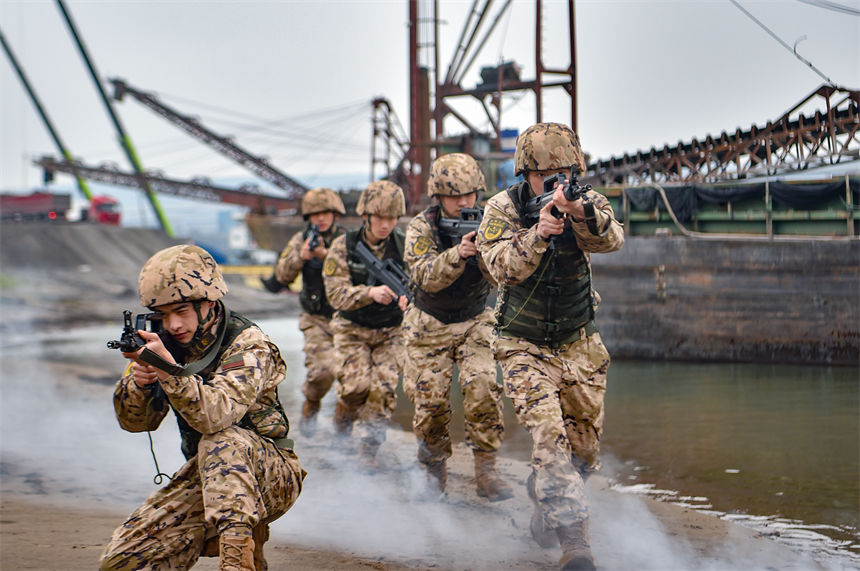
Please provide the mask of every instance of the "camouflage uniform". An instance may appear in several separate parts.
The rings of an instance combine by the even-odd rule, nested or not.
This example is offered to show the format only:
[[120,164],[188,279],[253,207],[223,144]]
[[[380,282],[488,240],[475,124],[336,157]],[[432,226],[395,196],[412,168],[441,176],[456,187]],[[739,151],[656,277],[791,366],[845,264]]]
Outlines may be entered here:
[[[286,366],[277,348],[259,328],[242,317],[230,314],[219,300],[212,330],[224,327],[224,341],[214,361],[198,374],[176,374],[144,388],[135,383],[131,365],[118,383],[114,395],[114,406],[121,428],[131,432],[156,430],[172,408],[183,435],[183,451],[187,460],[167,486],[153,493],[114,533],[101,558],[101,570],[189,569],[201,555],[206,541],[226,533],[240,536],[253,534],[259,551],[258,570],[265,567],[262,551],[268,524],[283,515],[298,499],[305,473],[287,437],[288,424],[278,401],[276,388],[285,378]],[[200,348],[213,340],[210,336],[201,346],[181,347],[164,332],[161,336],[170,353],[192,363],[205,352]],[[170,268],[182,283],[208,279],[194,268]],[[202,250],[193,246],[176,246],[163,252],[184,255]],[[181,284],[173,288],[177,299],[201,289],[199,284],[192,284],[188,293]],[[141,299],[148,307],[165,305],[165,300],[147,300],[141,287]],[[219,273],[203,288],[220,288],[223,283]]]
[[[587,520],[587,509],[583,489],[583,475],[599,467],[599,443],[603,422],[603,400],[610,357],[591,322],[560,343],[545,343],[504,332],[509,323],[533,321],[540,325],[541,315],[520,315],[529,299],[550,296],[542,273],[519,309],[503,307],[509,291],[531,278],[538,268],[545,271],[552,256],[559,258],[557,268],[576,260],[581,262],[579,279],[590,278],[589,252],[610,252],[621,248],[624,240],[622,228],[614,221],[612,209],[606,197],[589,190],[588,197],[594,203],[597,233],[593,233],[585,221],[577,222],[568,215],[561,244],[567,244],[566,249],[539,237],[536,225],[525,227],[511,193],[502,192],[489,199],[477,238],[478,249],[500,288],[496,310],[497,334],[494,344],[495,355],[503,371],[506,393],[512,402],[519,421],[533,437],[532,472],[527,485],[545,529],[563,529]],[[571,144],[554,136],[558,128],[551,128],[543,144],[548,153],[542,156],[534,149],[517,149],[518,157],[538,158],[537,162],[520,171],[558,169],[556,156],[565,155]],[[565,165],[584,166],[581,152]],[[590,290],[589,306],[597,304],[596,292]],[[573,135],[577,152],[579,148],[572,131],[565,127],[563,133]],[[530,142],[528,131],[519,137]],[[545,125],[532,127],[532,135]]]
[[[491,286],[482,260],[474,255],[463,259],[459,251],[460,239],[440,234],[437,221],[446,214],[441,204],[429,207],[411,220],[407,229],[404,258],[411,270],[411,277],[415,287],[415,301],[406,311],[403,327],[407,354],[407,369],[404,379],[407,395],[414,402],[413,430],[419,442],[418,459],[435,479],[427,482],[443,492],[448,473],[443,464],[453,455],[449,427],[452,414],[450,398],[454,366],[458,367],[458,379],[462,390],[467,444],[477,456],[487,458],[486,468],[494,468],[494,457],[501,444],[504,432],[502,417],[502,388],[496,381],[496,366],[490,346],[492,335],[492,311],[485,305]],[[465,154],[453,153],[438,158],[431,167],[428,185],[428,195],[455,197],[454,204],[469,204],[469,197],[458,203],[456,197],[474,195],[474,201],[484,189],[484,178],[474,159]],[[497,479],[494,469],[490,471],[476,464],[479,494],[492,499],[505,499],[511,496],[511,490],[499,480],[492,485],[481,477]]]
[[[403,327],[409,366],[416,376],[410,378],[410,397],[416,405],[413,428],[420,442],[419,459],[427,463],[443,461],[451,456],[451,442],[448,428],[451,418],[450,393],[454,364],[458,366],[458,378],[464,394],[464,408],[467,444],[474,450],[495,451],[500,447],[504,432],[501,414],[501,388],[496,382],[496,367],[490,346],[492,335],[492,310],[486,306],[478,315],[459,321],[445,322],[413,305],[406,310]],[[422,213],[411,220],[406,233],[405,260],[411,269],[412,280],[418,288],[433,292],[443,291],[462,275],[468,262],[460,258],[455,245],[441,252],[437,249],[434,231]]]
[[[403,354],[403,339],[400,324],[403,316],[395,302],[386,306],[372,301],[369,292],[371,287],[362,281],[355,283],[353,272],[364,267],[352,257],[354,245],[360,240],[380,259],[390,257],[402,261],[402,231],[396,229],[384,240],[373,246],[365,237],[365,226],[358,230],[350,232],[335,239],[324,261],[323,275],[327,297],[337,312],[331,322],[334,346],[342,370],[336,386],[338,405],[335,415],[336,428],[344,435],[350,431],[354,419],[359,423],[363,459],[372,460],[378,448],[385,439],[385,432],[396,405],[396,391]],[[370,184],[359,199],[356,212],[362,216],[392,210],[394,216],[402,216],[404,209],[402,190],[391,182],[383,181]],[[385,315],[394,318],[389,325],[373,326],[360,324],[359,314],[372,320],[374,315]],[[379,198],[378,192],[393,194],[395,189],[400,198],[393,203]]]
[[[332,315],[330,306],[326,303],[318,308],[304,307],[299,317],[299,327],[304,337],[304,345],[303,349],[305,357],[306,379],[302,387],[302,392],[308,401],[319,403],[327,393],[338,375],[338,365],[334,355],[333,337],[330,325]],[[307,262],[299,256],[303,244],[307,238],[307,230],[295,234],[289,241],[280,256],[276,266],[275,274],[278,281],[284,284],[292,283],[301,273],[314,271],[322,288],[321,261],[318,269],[306,269]],[[325,247],[329,248],[333,240],[345,231],[335,224],[323,237]],[[307,287],[307,279],[303,278],[303,288]],[[322,290],[323,300],[326,293]]]

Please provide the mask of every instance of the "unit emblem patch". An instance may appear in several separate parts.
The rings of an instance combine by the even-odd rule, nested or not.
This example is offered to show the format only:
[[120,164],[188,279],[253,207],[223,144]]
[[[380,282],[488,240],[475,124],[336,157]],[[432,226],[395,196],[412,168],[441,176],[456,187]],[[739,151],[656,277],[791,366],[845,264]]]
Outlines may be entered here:
[[429,250],[432,244],[431,240],[425,236],[420,236],[415,242],[412,249],[414,255],[420,256],[426,254]]
[[483,231],[483,238],[487,240],[495,240],[501,235],[506,226],[505,220],[494,218],[489,220]]
[[335,273],[337,266],[336,261],[332,258],[327,258],[324,267],[324,271],[325,275],[331,276]]

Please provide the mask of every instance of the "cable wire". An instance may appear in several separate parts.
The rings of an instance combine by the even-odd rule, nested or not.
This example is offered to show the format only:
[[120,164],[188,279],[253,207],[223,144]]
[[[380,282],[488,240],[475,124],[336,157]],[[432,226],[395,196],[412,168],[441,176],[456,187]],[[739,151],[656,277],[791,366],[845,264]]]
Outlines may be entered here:
[[765,25],[744,8],[735,0],[728,0],[751,19],[784,47],[795,55],[799,60],[803,62],[818,75],[824,79],[827,84],[833,87],[836,87],[832,80],[824,74],[808,60],[799,55],[796,50],[797,43],[806,37],[805,36],[798,40],[793,48],[791,47]]
[[844,13],[855,16],[860,16],[860,9],[850,7],[827,0],[796,0],[799,2],[818,7]]

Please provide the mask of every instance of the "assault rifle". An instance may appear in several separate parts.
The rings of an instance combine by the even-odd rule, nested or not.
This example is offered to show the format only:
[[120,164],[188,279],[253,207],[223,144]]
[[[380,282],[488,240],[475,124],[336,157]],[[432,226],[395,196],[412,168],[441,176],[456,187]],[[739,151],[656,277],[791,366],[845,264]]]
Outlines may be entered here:
[[[478,230],[483,216],[483,211],[479,208],[461,208],[459,218],[449,218],[441,217],[438,222],[438,226],[440,234],[450,237],[454,243],[459,243],[465,235]],[[474,236],[471,241],[474,241]]]
[[150,331],[158,333],[161,328],[161,320],[153,318],[156,314],[151,313],[147,314],[137,314],[134,325],[132,323],[132,312],[128,310],[123,310],[124,325],[120,339],[107,342],[107,347],[111,349],[118,349],[125,353],[130,353],[135,352],[146,344],[137,332],[139,330]]
[[[288,286],[283,284],[277,280],[274,269],[272,275],[267,278],[261,277],[260,280],[262,284],[266,289],[268,291],[272,293],[278,293],[283,290],[288,288]],[[277,265],[277,262],[274,264]]]
[[[309,228],[307,236],[308,240],[308,249],[312,252],[324,243],[318,225],[312,224]],[[321,269],[323,262],[315,256],[305,263],[316,269]]]
[[362,262],[367,268],[370,273],[371,281],[370,285],[382,284],[388,286],[398,297],[402,296],[406,296],[410,303],[413,299],[413,295],[410,289],[411,284],[411,280],[399,265],[391,259],[379,260],[369,249],[363,242],[359,240],[356,247],[356,253]]
[[[106,346],[110,349],[117,349],[125,353],[132,353],[145,346],[145,342],[136,331],[140,330],[149,331],[156,333],[161,332],[161,317],[156,318],[156,313],[138,314],[135,318],[134,326],[132,322],[132,312],[128,310],[123,311],[124,326],[119,340],[108,341]],[[158,410],[163,410],[166,397],[159,383],[150,384],[151,396],[155,404],[153,406]],[[144,353],[150,351],[145,348]]]
[[[479,208],[461,208],[458,219],[441,217],[438,222],[439,231],[441,235],[448,236],[455,245],[459,244],[463,237],[471,232],[477,232],[483,216],[483,210]],[[477,264],[477,259],[474,255],[467,258],[467,264]],[[476,235],[471,238],[474,243]]]
[[[272,293],[278,293],[283,290],[288,289],[289,286],[278,281],[276,277],[277,259],[274,265],[272,275],[267,278],[261,277],[260,280],[266,290]],[[318,225],[310,225],[307,237],[309,240],[309,249],[313,251],[322,244],[322,238]],[[322,268],[322,261],[315,257],[307,262],[318,268]]]
[[322,237],[318,225],[312,224],[309,229],[307,236],[309,240],[309,250],[313,251],[319,247],[322,243]]
[[[565,198],[569,201],[573,201],[580,198],[584,197],[587,191],[592,189],[591,185],[579,185],[576,176],[572,168],[569,177],[562,173],[559,173],[545,177],[543,181],[543,193],[528,200],[525,205],[525,221],[528,223],[538,220],[540,211],[549,203],[551,202],[556,182],[562,184]],[[562,218],[563,214],[554,206],[551,212],[556,218]]]

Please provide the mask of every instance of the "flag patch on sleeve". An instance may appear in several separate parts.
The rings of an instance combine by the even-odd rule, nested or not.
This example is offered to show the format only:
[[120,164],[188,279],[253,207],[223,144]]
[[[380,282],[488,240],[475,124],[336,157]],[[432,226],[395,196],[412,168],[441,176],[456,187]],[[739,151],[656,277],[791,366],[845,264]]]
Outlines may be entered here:
[[238,356],[232,358],[228,361],[223,364],[221,368],[223,370],[229,370],[237,368],[244,366],[244,360],[242,356]]

